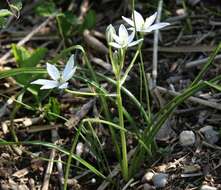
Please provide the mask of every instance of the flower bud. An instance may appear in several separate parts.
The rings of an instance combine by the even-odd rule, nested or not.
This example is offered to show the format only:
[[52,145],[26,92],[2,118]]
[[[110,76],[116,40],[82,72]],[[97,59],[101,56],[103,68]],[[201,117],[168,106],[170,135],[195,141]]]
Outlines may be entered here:
[[106,39],[108,43],[112,42],[113,40],[112,34],[116,34],[116,32],[113,26],[110,24],[106,29]]

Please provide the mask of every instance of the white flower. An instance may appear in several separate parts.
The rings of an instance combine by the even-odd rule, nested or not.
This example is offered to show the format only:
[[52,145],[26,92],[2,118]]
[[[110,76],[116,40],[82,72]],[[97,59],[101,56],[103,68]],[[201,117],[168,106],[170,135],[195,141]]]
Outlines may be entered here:
[[[171,24],[167,23],[167,22],[156,23],[158,24],[153,24],[156,18],[157,14],[157,12],[156,12],[152,15],[144,20],[144,19],[140,13],[136,11],[135,10],[133,15],[132,13],[132,19],[127,18],[123,16],[122,15],[123,20],[125,20],[128,24],[132,26],[133,31],[134,30],[136,26],[136,31],[141,32],[150,32],[154,30],[160,29]],[[134,23],[135,21],[135,25],[134,27]]]
[[47,63],[47,71],[50,76],[53,80],[39,79],[32,82],[31,83],[31,84],[44,85],[39,89],[51,89],[56,88],[56,87],[60,89],[64,89],[68,87],[68,83],[67,81],[71,79],[74,74],[76,70],[76,65],[74,68],[74,55],[72,55],[69,59],[63,71],[61,73],[54,65]]
[[112,31],[112,36],[115,42],[111,42],[108,44],[116,48],[125,48],[130,47],[136,45],[144,39],[138,39],[140,40],[133,41],[135,35],[135,31],[131,31],[133,32],[129,35],[127,30],[123,24],[121,24],[119,28],[119,36],[118,36],[113,32]]
[[112,42],[113,40],[113,34],[116,34],[116,32],[113,26],[110,24],[106,29],[106,38],[108,43]]

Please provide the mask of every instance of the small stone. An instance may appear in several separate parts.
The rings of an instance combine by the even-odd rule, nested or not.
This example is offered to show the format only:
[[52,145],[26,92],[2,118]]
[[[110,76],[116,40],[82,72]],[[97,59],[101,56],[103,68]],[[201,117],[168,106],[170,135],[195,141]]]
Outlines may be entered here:
[[81,142],[79,142],[76,147],[76,154],[79,156],[81,156],[84,151],[84,144]]
[[216,187],[212,187],[207,185],[203,185],[200,190],[217,190],[217,188]]
[[143,176],[142,181],[143,182],[150,182],[152,179],[154,175],[154,173],[149,171]]
[[209,125],[208,125],[204,127],[199,130],[205,137],[207,142],[211,143],[209,144],[214,144],[218,142],[219,140],[219,133],[213,129],[213,127]]
[[154,190],[155,188],[149,184],[147,183],[146,182],[143,186],[143,190]]
[[165,187],[168,182],[168,174],[160,173],[156,173],[153,177],[152,179],[153,183],[156,188],[161,188]]
[[179,140],[181,145],[184,146],[190,146],[194,144],[195,142],[195,133],[194,135],[193,131],[191,131],[185,130],[187,131],[183,131],[180,133]]

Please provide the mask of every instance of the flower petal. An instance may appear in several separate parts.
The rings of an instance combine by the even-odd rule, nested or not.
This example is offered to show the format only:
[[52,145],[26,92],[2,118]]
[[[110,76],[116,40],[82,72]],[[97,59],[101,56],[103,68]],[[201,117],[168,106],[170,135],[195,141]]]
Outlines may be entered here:
[[121,40],[122,41],[127,41],[128,37],[128,35],[129,35],[127,30],[123,24],[121,24],[119,28],[119,37]]
[[[141,14],[138,12],[134,10],[134,15],[132,14],[132,18],[134,21],[135,20],[136,29],[140,30],[139,29],[144,25],[144,20]],[[133,16],[134,16],[136,18],[134,19]]]
[[129,34],[128,40],[128,44],[132,42],[134,38],[135,34],[135,33],[134,29],[130,35]]
[[154,14],[147,18],[146,19],[144,24],[144,28],[147,29],[152,25],[156,18],[157,14],[157,12],[154,13]]
[[47,71],[50,76],[53,80],[58,80],[60,77],[60,72],[59,71],[54,65],[47,63]]
[[122,19],[130,25],[134,27],[134,21],[130,19],[123,16],[122,15]]
[[118,36],[116,34],[112,34],[113,39],[119,44],[123,43],[122,42],[122,39]]
[[[68,78],[68,77],[72,71],[74,67],[74,62],[75,64],[74,59],[74,54],[72,54],[68,61],[67,62],[67,63],[62,73],[62,78],[64,79],[65,77],[65,82],[67,77]],[[68,80],[70,79],[67,79]]]
[[143,41],[143,39],[139,39],[139,40],[134,41],[129,44],[128,43],[128,47],[130,47],[134,46],[138,44],[142,41]]
[[106,32],[105,33],[107,42],[112,42],[113,40],[113,34],[117,34],[116,33],[115,29],[112,24],[111,24],[106,28]]
[[51,89],[57,87],[59,86],[57,85],[59,85],[57,81],[51,80],[42,79],[38,79],[38,80],[31,82],[31,84],[44,85],[39,89]]
[[162,22],[163,23],[158,23],[151,26],[147,29],[144,30],[144,32],[151,32],[151,31],[163,28],[169,25],[170,25],[170,23]]
[[68,82],[62,84],[57,88],[62,89],[66,89],[68,86]]
[[62,75],[62,81],[66,82],[66,81],[70,80],[73,76],[75,72],[77,67],[75,67],[70,70],[69,71],[66,75]]
[[31,84],[44,85],[51,81],[54,81],[52,80],[42,79],[38,79],[32,82],[31,83]]
[[117,43],[113,42],[109,43],[109,45],[118,49],[122,48],[122,46]]

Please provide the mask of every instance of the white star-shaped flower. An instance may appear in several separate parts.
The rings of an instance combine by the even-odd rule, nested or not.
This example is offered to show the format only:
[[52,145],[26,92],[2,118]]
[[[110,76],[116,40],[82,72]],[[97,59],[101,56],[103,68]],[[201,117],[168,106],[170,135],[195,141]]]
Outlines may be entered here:
[[138,39],[140,40],[133,41],[135,35],[135,31],[131,31],[133,32],[129,35],[127,30],[123,24],[121,24],[119,28],[119,32],[118,36],[113,32],[112,31],[112,36],[115,42],[111,42],[108,44],[114,47],[119,49],[120,48],[125,48],[130,47],[136,45],[144,39]]
[[51,64],[47,63],[47,71],[49,75],[53,80],[41,79],[36,80],[30,83],[33,84],[41,85],[43,86],[39,89],[51,89],[55,88],[64,89],[68,87],[68,83],[67,81],[71,79],[73,76],[76,70],[76,66],[74,66],[74,55],[72,55],[69,59],[63,71],[61,73],[55,66]]
[[[152,15],[144,20],[144,19],[140,13],[136,11],[135,10],[133,15],[132,13],[132,19],[127,18],[123,16],[122,15],[123,20],[127,22],[132,27],[133,31],[136,27],[136,31],[145,33],[146,32],[151,32],[151,31],[163,28],[171,24],[166,22],[162,22],[155,24],[153,24],[156,18],[157,14],[157,12],[156,12]],[[135,25],[134,27],[134,23],[135,21]]]

